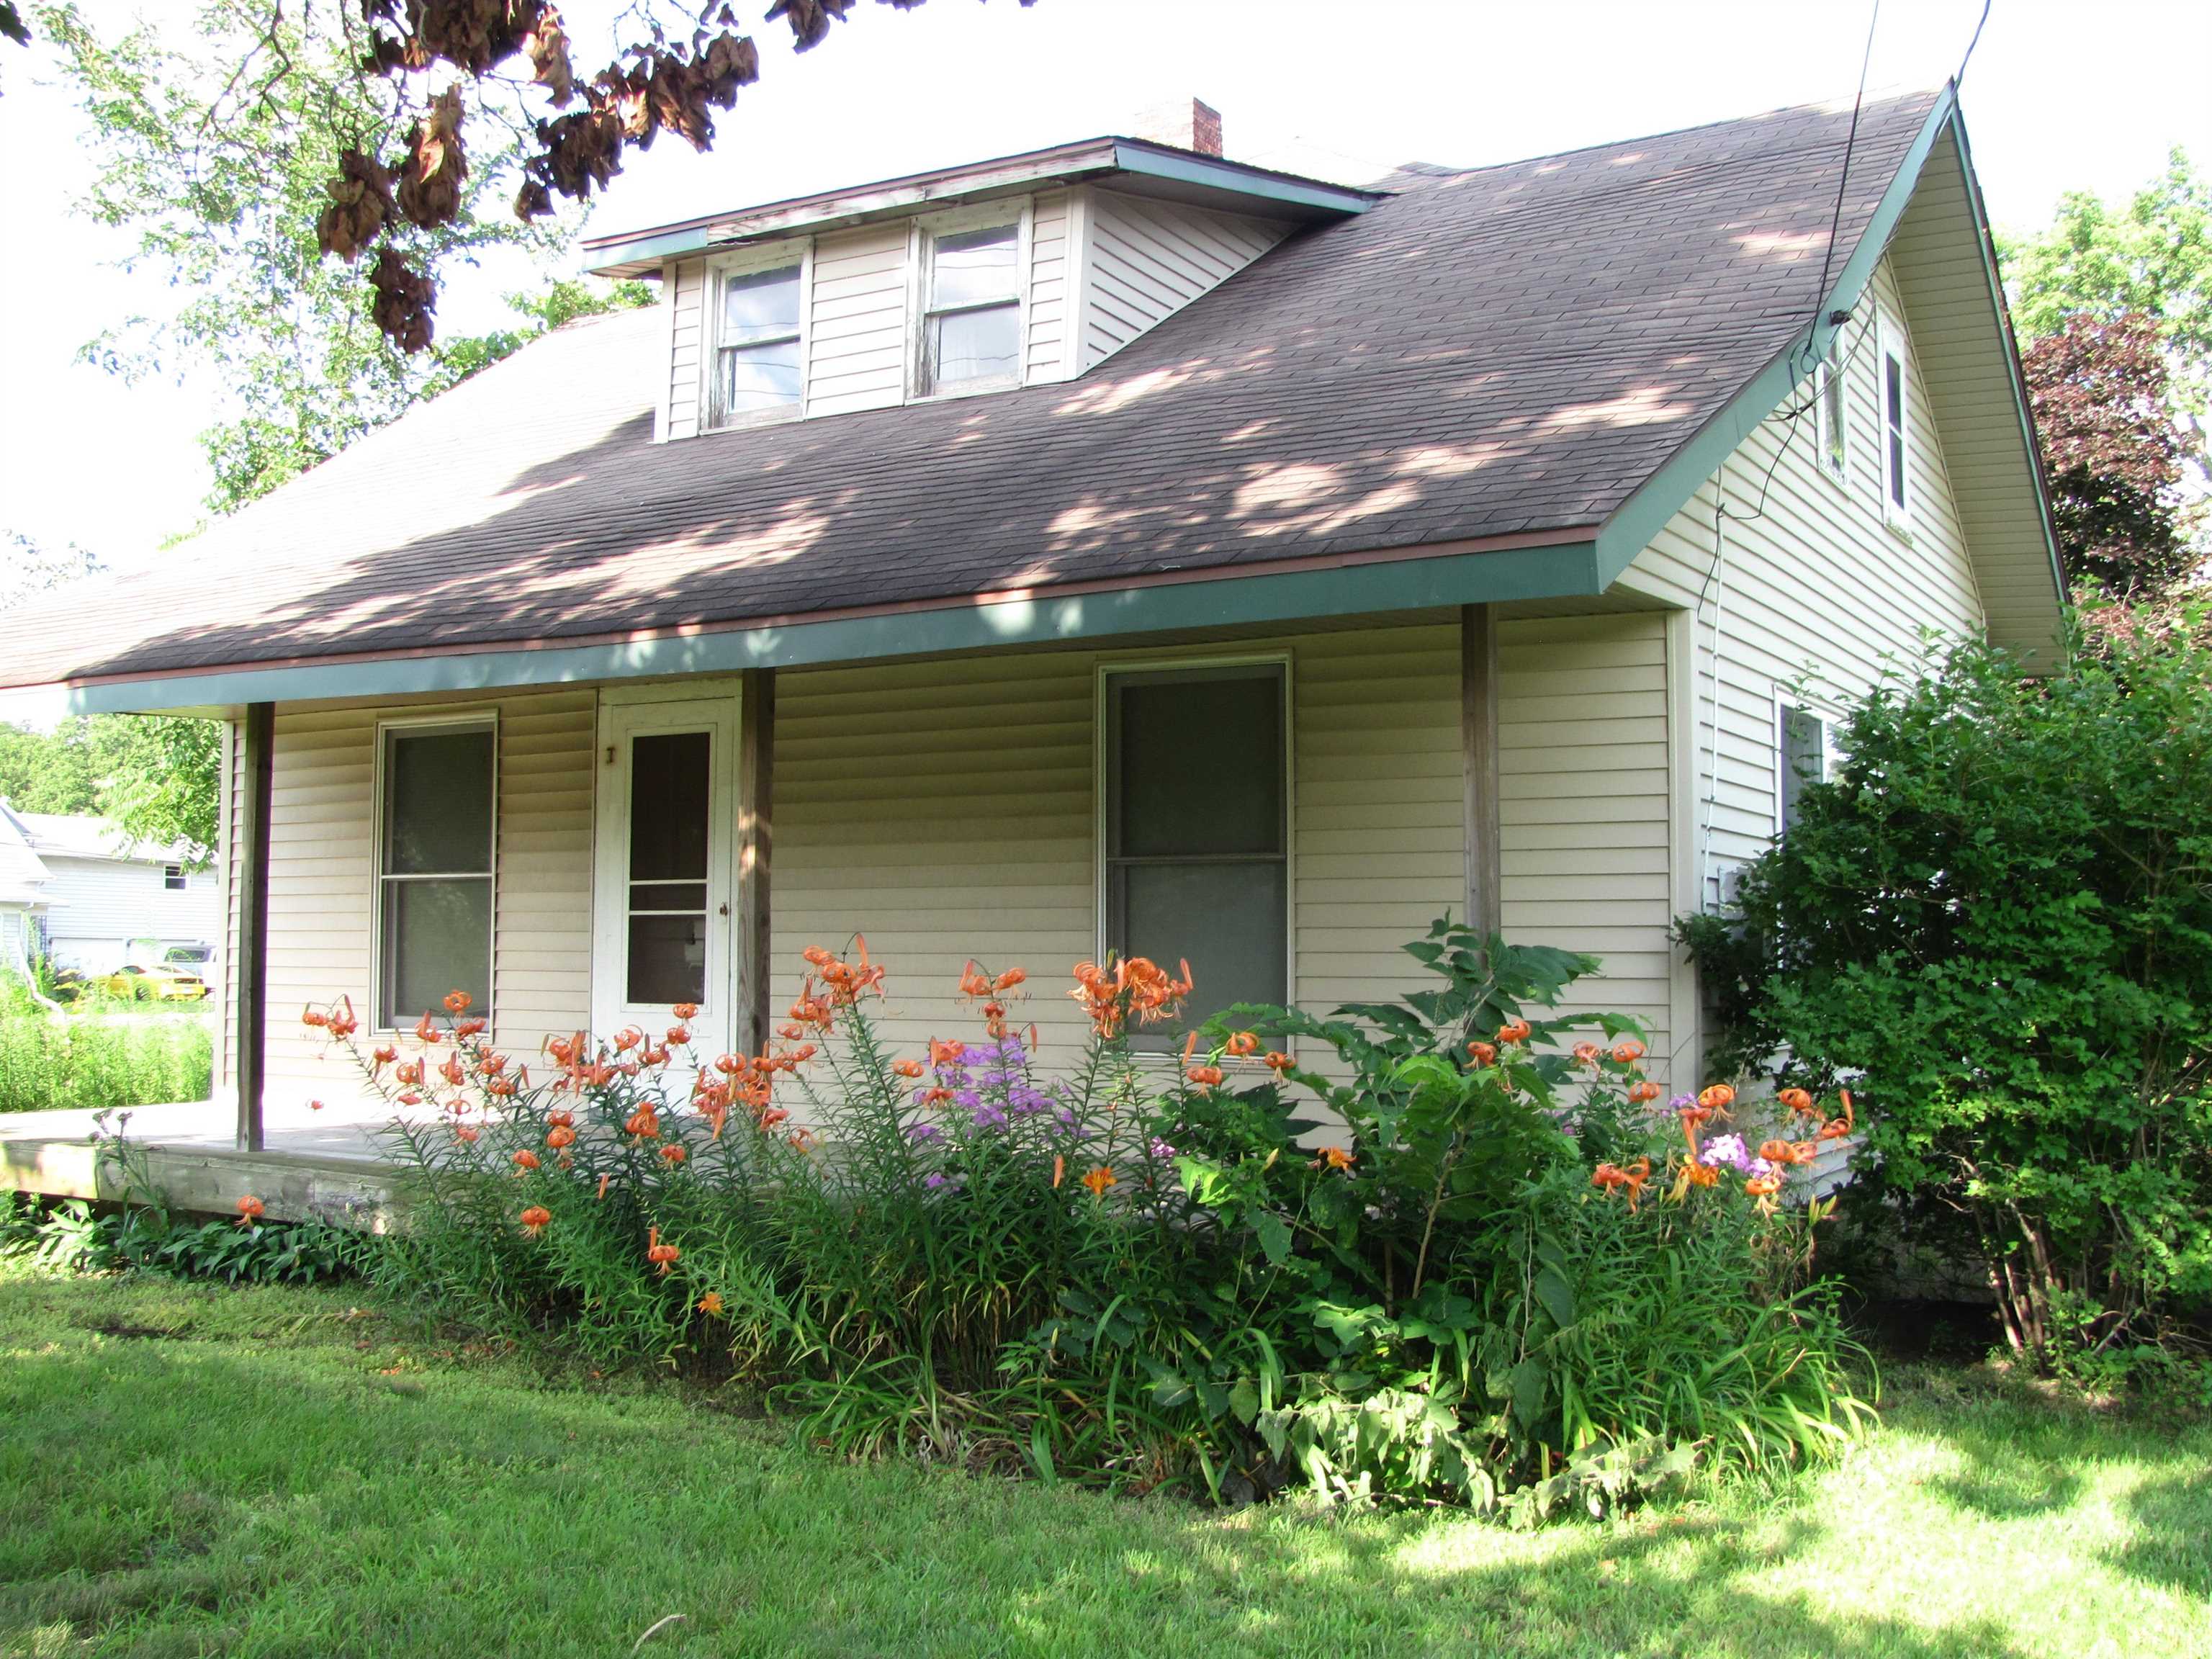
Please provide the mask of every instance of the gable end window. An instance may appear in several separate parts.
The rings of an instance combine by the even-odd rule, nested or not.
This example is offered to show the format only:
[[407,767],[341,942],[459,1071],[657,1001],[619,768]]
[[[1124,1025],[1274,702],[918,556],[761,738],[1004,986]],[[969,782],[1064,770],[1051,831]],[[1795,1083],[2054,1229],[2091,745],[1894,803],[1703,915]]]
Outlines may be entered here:
[[1910,383],[1904,343],[1899,337],[1885,328],[1880,356],[1880,387],[1881,476],[1884,517],[1891,523],[1903,527],[1910,522],[1909,447]]
[[490,720],[386,726],[380,734],[377,871],[377,1024],[388,1029],[412,1023],[456,989],[470,994],[474,1012],[489,1017],[490,1010],[495,812],[495,728]]
[[1805,791],[1810,785],[1828,781],[1835,775],[1835,754],[1832,722],[1821,713],[1784,702],[1778,708],[1777,758],[1777,830],[1785,832],[1797,823]]
[[985,228],[926,234],[917,387],[921,395],[1013,386],[1021,379],[1022,343],[1018,223],[1010,222]]
[[165,890],[181,891],[188,890],[189,883],[187,873],[182,865],[171,864],[163,866],[163,887]]
[[1820,465],[1828,476],[1840,483],[1848,481],[1848,432],[1847,378],[1842,335],[1838,333],[1816,368],[1817,392],[1815,402],[1818,450]]
[[1237,1002],[1287,1003],[1289,884],[1286,665],[1272,663],[1109,672],[1103,684],[1104,948],[1123,957],[1146,956],[1170,968],[1186,957],[1196,987],[1184,1007],[1186,1027]]
[[763,270],[724,274],[717,279],[714,358],[709,420],[716,427],[746,423],[798,411],[803,392],[801,313],[803,289],[801,264],[796,261]]

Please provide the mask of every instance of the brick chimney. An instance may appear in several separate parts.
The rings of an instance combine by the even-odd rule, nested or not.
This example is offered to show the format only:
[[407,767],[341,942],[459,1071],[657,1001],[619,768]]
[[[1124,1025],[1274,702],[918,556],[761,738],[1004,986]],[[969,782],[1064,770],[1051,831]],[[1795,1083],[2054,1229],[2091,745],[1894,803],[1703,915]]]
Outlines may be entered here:
[[1222,118],[1219,112],[1196,98],[1168,100],[1146,108],[1137,117],[1129,136],[1215,157],[1223,155]]

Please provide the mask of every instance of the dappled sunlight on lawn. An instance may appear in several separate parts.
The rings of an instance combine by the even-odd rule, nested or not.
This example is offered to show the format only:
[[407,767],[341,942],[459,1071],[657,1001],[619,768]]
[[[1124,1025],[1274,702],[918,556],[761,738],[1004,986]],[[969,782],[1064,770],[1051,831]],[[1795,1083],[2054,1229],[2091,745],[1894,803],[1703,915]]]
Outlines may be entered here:
[[2212,1426],[2134,1425],[2040,1399],[1984,1373],[1915,1373],[1893,1389],[1889,1427],[1836,1470],[1796,1483],[1740,1484],[1618,1521],[1518,1533],[1458,1514],[1328,1516],[1296,1502],[1231,1513],[908,1467],[842,1464],[796,1444],[785,1425],[741,1421],[712,1393],[465,1344],[348,1291],[229,1291],[163,1280],[55,1280],[0,1264],[0,1652],[624,1653],[655,1620],[685,1613],[649,1644],[659,1657],[718,1654],[1610,1655],[1900,1659],[2199,1656],[2212,1650],[2203,1540],[2212,1526]]

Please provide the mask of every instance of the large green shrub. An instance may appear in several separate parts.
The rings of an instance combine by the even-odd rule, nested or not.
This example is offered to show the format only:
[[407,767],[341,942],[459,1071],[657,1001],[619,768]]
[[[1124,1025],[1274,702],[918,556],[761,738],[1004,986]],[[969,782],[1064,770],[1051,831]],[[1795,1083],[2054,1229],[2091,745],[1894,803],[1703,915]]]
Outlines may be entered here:
[[1848,719],[1838,776],[1805,789],[1799,822],[1747,870],[1731,915],[1692,926],[1690,934],[1730,1016],[1734,1059],[1821,1087],[1847,1080],[1863,1104],[1884,1181],[1901,1197],[1959,1207],[1972,1219],[2014,1345],[2037,1357],[2154,1339],[2212,1297],[2212,658],[2203,649],[2117,642],[2112,655],[2034,678],[2000,650],[1967,643],[1890,677]]
[[[1137,1486],[1193,1477],[1219,1496],[1259,1494],[1302,1480],[1331,1498],[1436,1497],[1540,1515],[1571,1493],[1600,1504],[1696,1462],[1757,1463],[1826,1454],[1861,1420],[1825,1293],[1800,1287],[1813,1206],[1785,1200],[1782,1172],[1749,1159],[1724,1174],[1643,1074],[1632,1025],[1602,1018],[1608,1045],[1544,1051],[1575,1020],[1540,1018],[1590,960],[1510,945],[1442,922],[1407,949],[1439,977],[1436,988],[1319,1019],[1291,1009],[1233,1009],[1173,1054],[1140,1052],[1143,1027],[1170,1014],[1189,986],[1143,960],[1077,969],[1096,1040],[1073,1075],[1047,1077],[1016,1025],[1020,971],[965,975],[983,1034],[902,1057],[886,1048],[872,1015],[883,970],[811,951],[817,971],[769,1054],[701,1055],[686,1025],[551,1044],[556,1077],[532,1084],[466,1020],[362,1057],[382,1087],[441,1116],[400,1131],[417,1187],[406,1227],[379,1259],[389,1283],[482,1324],[544,1330],[599,1358],[720,1357],[842,1450],[913,1454]],[[360,1052],[343,1004],[310,1017]]]

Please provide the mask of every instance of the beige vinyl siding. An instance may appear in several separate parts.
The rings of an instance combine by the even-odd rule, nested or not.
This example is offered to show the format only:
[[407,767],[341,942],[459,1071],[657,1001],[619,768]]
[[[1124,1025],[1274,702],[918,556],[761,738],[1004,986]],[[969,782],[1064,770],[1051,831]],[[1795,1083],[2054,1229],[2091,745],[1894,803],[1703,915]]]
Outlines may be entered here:
[[1601,973],[1578,984],[1568,1006],[1628,1014],[1645,1024],[1655,1057],[1674,1051],[1671,1022],[1669,752],[1666,618],[1653,613],[1506,622],[1499,630],[1500,825],[1504,932],[1514,942],[1587,952],[1601,957]]
[[909,226],[902,221],[819,237],[815,241],[810,295],[806,412],[811,416],[897,404],[904,396]]
[[672,266],[672,291],[664,302],[672,307],[670,337],[671,364],[664,431],[668,439],[692,436],[699,430],[703,388],[706,319],[704,315],[705,270],[703,262],[696,260]]
[[[1840,486],[1819,466],[1810,412],[1793,424],[1771,418],[1750,436],[1639,556],[1622,586],[1694,611],[1694,725],[1697,842],[1691,850],[1708,902],[1719,896],[1726,871],[1754,855],[1771,839],[1777,809],[1777,692],[1808,676],[1812,703],[1840,704],[1863,695],[1889,660],[1911,657],[1924,627],[1954,634],[1974,629],[1984,618],[1922,368],[1916,357],[1908,362],[1910,535],[1901,535],[1881,519],[1876,309],[1913,338],[1893,273],[1885,261],[1846,334],[1849,480]],[[1714,573],[1717,503],[1723,490],[1728,507],[1723,566]],[[1715,619],[1719,622],[1718,736],[1715,737]]]
[[1066,371],[1063,356],[1071,273],[1069,193],[1062,190],[1041,195],[1034,202],[1031,224],[1030,281],[1026,310],[1025,380],[1033,382],[1061,379]]
[[1236,273],[1283,238],[1284,228],[1267,222],[1097,189],[1090,193],[1089,262],[1082,365],[1087,369],[1170,313]]
[[[301,1006],[348,993],[366,1019],[373,1012],[374,783],[378,720],[422,713],[436,703],[278,709],[274,757],[270,912],[268,1097],[273,1103],[348,1097],[359,1092],[356,1078],[343,1059],[323,1060],[296,1017]],[[568,690],[499,697],[498,847],[495,913],[494,1041],[527,1058],[547,1034],[587,1025],[594,693]]]
[[[778,682],[772,993],[778,1018],[796,993],[806,945],[842,949],[856,932],[891,972],[885,1029],[908,1052],[933,1036],[974,1035],[976,1016],[955,994],[963,961],[1029,969],[1032,993],[1017,1018],[1036,1021],[1054,1064],[1073,1058],[1085,1030],[1065,992],[1068,966],[1097,951],[1094,721],[1097,668],[1200,656],[1289,654],[1292,691],[1294,997],[1312,1010],[1395,996],[1421,982],[1419,968],[1399,948],[1447,909],[1464,915],[1463,794],[1457,629],[1431,623],[1147,651],[1031,653],[784,672]],[[1605,953],[1607,975],[1583,1000],[1644,1018],[1663,1054],[1668,1021],[1664,623],[1656,616],[1510,624],[1505,639],[1504,812],[1507,921],[1513,938]]]

